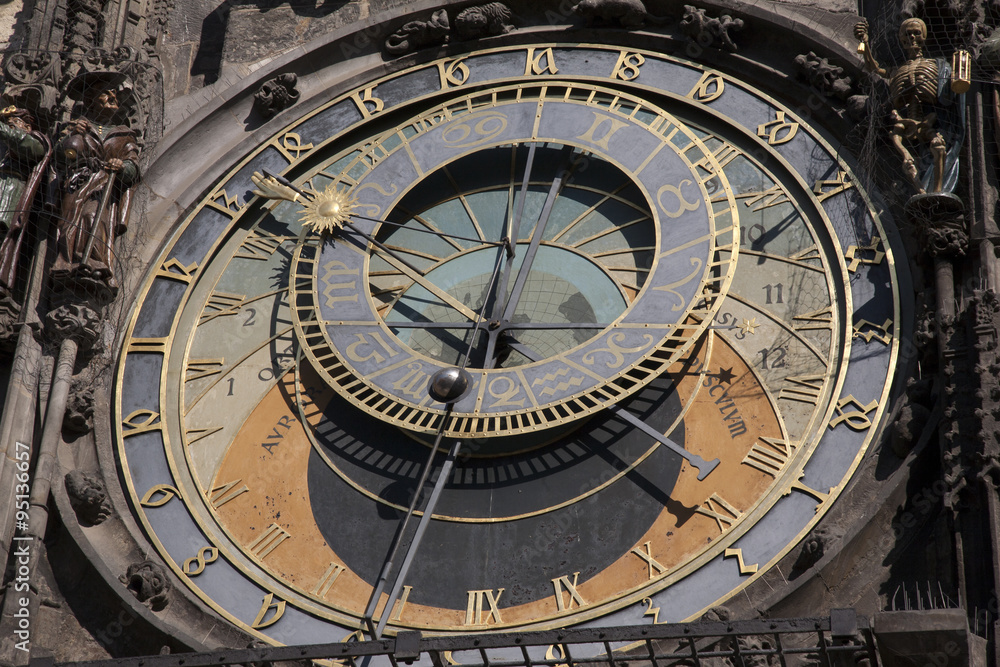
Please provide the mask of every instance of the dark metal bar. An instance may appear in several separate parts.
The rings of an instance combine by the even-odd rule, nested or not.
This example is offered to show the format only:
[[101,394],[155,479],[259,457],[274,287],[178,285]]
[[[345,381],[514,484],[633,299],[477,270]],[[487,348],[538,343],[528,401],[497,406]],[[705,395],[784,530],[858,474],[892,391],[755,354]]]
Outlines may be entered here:
[[[409,544],[381,618],[376,630],[375,637],[380,637],[390,617],[403,585],[414,556],[430,521],[435,507],[445,484],[448,480],[457,455],[461,445],[461,441],[455,441],[447,457],[440,470],[431,494],[426,505],[413,537]],[[428,470],[432,465],[433,454],[427,465]],[[447,419],[447,414],[439,432],[443,432],[443,426]],[[434,448],[440,443],[439,436]]]
[[[567,167],[561,170],[553,180],[548,194],[543,206],[514,283],[511,293],[506,302],[501,319],[509,321],[513,316],[532,266],[533,261],[541,242],[555,202],[561,192],[564,181],[570,174],[569,158],[573,149],[569,146],[566,150],[566,157]],[[516,237],[512,236],[512,242],[516,244]]]
[[[445,417],[435,439],[434,443],[423,470],[407,513],[401,525],[389,554],[384,564],[377,583],[373,590],[365,611],[364,620],[370,634],[377,639],[376,628],[373,622],[374,615],[380,596],[384,589],[395,558],[404,542],[406,529],[415,512],[421,497],[424,485],[428,477],[441,442],[443,437],[444,426],[453,408],[453,404],[449,404],[446,409]],[[385,618],[391,613],[391,607],[387,601],[386,610],[382,613]]]
[[[862,645],[826,646],[826,635],[830,629],[830,620],[823,618],[757,620],[724,622],[703,622],[598,628],[568,629],[535,632],[421,637],[417,647],[418,655],[428,653],[435,667],[448,667],[443,652],[469,651],[482,654],[484,663],[467,663],[464,667],[532,667],[538,665],[608,665],[613,662],[622,665],[669,667],[663,662],[683,660],[699,665],[710,657],[777,655],[784,666],[786,656],[820,653],[823,664],[830,665],[830,655],[866,652],[875,661],[874,641],[867,618],[858,618],[858,628]],[[323,659],[343,660],[351,663],[358,658],[384,656],[388,662],[396,652],[396,639],[388,638],[375,641],[245,649],[225,649],[202,653],[186,653],[60,664],[78,667],[197,667],[269,661]],[[699,639],[707,646],[716,645],[745,636],[770,636],[775,638],[775,650],[741,650],[737,647],[714,651],[698,650]],[[528,647],[547,647],[559,645],[564,653],[561,659],[531,660]],[[499,660],[486,654],[487,649],[518,648],[523,659]],[[618,653],[611,659],[606,653],[613,644],[633,644],[637,642],[645,644],[645,650]],[[573,657],[573,645],[590,645],[598,651],[593,657]],[[791,648],[782,636],[809,636],[809,641],[790,642],[804,646]],[[661,647],[662,653],[656,650],[654,643]],[[676,648],[671,648],[670,642],[677,642]],[[603,644],[605,653],[598,649]]]
[[[502,326],[501,330],[514,329],[518,330],[581,329],[594,329],[599,330],[608,326],[607,324],[593,323],[510,323]],[[449,328],[460,329],[473,328],[474,324],[470,322],[460,323],[420,322],[386,322],[386,325],[392,328]]]

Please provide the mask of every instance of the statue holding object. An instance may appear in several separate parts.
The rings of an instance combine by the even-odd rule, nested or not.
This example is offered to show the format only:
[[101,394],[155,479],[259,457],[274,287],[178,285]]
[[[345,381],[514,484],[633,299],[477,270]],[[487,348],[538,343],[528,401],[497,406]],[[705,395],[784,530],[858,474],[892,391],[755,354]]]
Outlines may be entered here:
[[[29,232],[29,220],[35,195],[45,175],[51,151],[51,142],[39,129],[35,115],[30,110],[11,104],[0,110],[0,142],[5,148],[0,164],[0,229],[3,235],[0,245],[0,300],[10,304],[17,287],[19,261]],[[5,98],[5,102],[13,101]]]
[[[968,70],[972,56],[966,51],[957,51],[953,58],[954,67],[943,59],[925,57],[924,48],[928,32],[926,24],[919,18],[910,18],[902,22],[899,31],[899,38],[907,58],[906,62],[891,72],[880,66],[873,56],[868,43],[868,24],[864,21],[855,24],[854,35],[861,42],[857,51],[863,56],[867,69],[888,81],[892,106],[891,140],[902,158],[904,170],[920,194],[950,192],[954,189],[958,175],[958,155],[964,139],[964,101],[961,96],[969,87]],[[914,156],[909,146],[920,145],[920,154]]]
[[54,154],[59,177],[59,206],[57,256],[51,271],[56,287],[113,297],[117,289],[113,274],[113,249],[115,238],[127,230],[132,188],[139,179],[139,145],[134,131],[122,123],[118,100],[128,88],[128,77],[116,72],[84,73],[69,83],[68,95],[83,102],[83,114],[69,121],[62,131]]

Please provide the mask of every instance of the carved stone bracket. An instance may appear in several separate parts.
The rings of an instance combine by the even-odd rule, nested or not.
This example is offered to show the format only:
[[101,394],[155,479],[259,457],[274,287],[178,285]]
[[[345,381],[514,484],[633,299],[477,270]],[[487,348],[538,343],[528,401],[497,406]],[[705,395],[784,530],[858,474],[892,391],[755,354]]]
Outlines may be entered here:
[[75,469],[65,475],[64,482],[70,501],[80,523],[86,526],[98,525],[111,515],[112,509],[104,484],[98,477]]
[[826,57],[821,57],[811,51],[806,54],[797,55],[794,60],[804,78],[815,88],[826,96],[846,101],[853,91],[853,83],[851,78],[845,75],[842,67],[831,64]]
[[905,204],[905,210],[908,220],[920,229],[925,246],[934,257],[953,259],[964,257],[967,251],[969,239],[964,213],[964,205],[961,199],[951,193],[930,193],[912,196]]
[[819,528],[810,533],[804,541],[798,557],[795,562],[792,569],[799,572],[807,570],[817,563],[823,556],[831,540],[830,532],[824,528]]
[[691,5],[685,5],[683,16],[679,24],[681,32],[689,37],[700,46],[720,48],[735,53],[738,49],[731,36],[730,31],[734,33],[743,29],[744,23],[742,19],[734,18],[727,14],[714,18],[707,15],[705,9],[695,7]]
[[45,328],[46,333],[56,342],[66,338],[73,338],[81,348],[89,348],[97,339],[100,333],[101,318],[98,312],[84,304],[76,303],[65,303],[47,313]]
[[132,592],[139,601],[147,605],[154,611],[159,611],[165,608],[169,602],[168,595],[171,585],[164,568],[154,561],[147,560],[129,565],[125,575],[120,576],[119,580]]
[[17,327],[20,316],[20,306],[11,296],[0,293],[0,352],[8,352],[12,350],[16,344],[17,339],[19,332]]
[[[900,411],[896,420],[892,425],[891,446],[896,455],[903,458],[910,452],[927,425],[931,412],[929,408],[931,401],[931,384],[929,379],[919,380],[911,378],[908,384],[906,403]],[[933,323],[933,314],[929,320]]]
[[262,84],[254,96],[254,108],[262,118],[269,119],[285,109],[291,107],[299,100],[300,94],[296,89],[297,79],[296,75],[292,73],[285,73],[268,80]]

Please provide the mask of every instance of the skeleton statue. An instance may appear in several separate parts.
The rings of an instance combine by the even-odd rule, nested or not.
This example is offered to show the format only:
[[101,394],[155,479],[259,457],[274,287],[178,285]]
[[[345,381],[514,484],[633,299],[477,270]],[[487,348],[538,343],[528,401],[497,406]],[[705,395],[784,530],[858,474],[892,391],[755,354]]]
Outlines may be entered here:
[[[867,69],[888,81],[893,109],[891,116],[891,140],[902,157],[904,170],[920,194],[928,192],[949,192],[954,188],[958,170],[958,155],[964,136],[964,107],[961,100],[955,105],[953,93],[964,91],[963,81],[955,75],[947,60],[925,57],[924,46],[927,36],[927,26],[920,18],[910,18],[902,22],[899,31],[899,38],[907,58],[906,62],[890,73],[875,60],[868,45],[868,25],[863,21],[855,25],[854,34],[862,42],[858,49],[863,55]],[[926,145],[925,155],[914,157],[907,144]]]

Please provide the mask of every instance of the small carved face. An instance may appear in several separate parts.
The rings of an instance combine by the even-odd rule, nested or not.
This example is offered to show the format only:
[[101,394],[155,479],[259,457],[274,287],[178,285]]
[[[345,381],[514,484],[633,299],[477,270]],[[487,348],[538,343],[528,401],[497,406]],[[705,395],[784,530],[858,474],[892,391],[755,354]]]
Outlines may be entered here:
[[95,106],[99,109],[106,112],[113,112],[118,110],[118,105],[117,96],[114,90],[106,90],[97,96],[95,102]]
[[139,600],[143,601],[148,600],[164,592],[167,583],[162,579],[159,571],[150,564],[144,563],[130,573],[128,579],[128,588],[136,594]]

